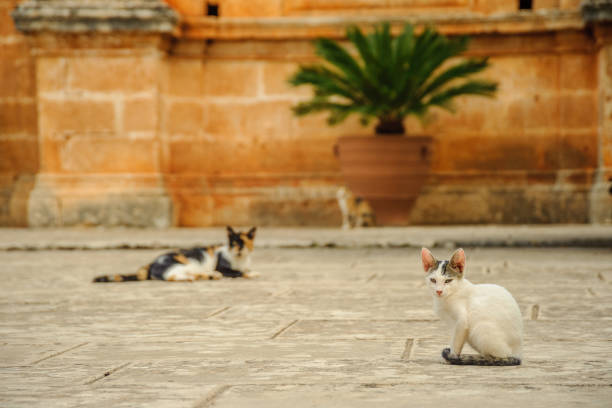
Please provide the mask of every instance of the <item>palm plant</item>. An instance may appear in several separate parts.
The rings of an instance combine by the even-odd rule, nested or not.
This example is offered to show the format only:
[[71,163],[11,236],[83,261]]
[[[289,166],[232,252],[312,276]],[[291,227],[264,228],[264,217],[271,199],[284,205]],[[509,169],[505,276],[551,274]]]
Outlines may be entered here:
[[452,99],[461,95],[474,95],[493,96],[498,85],[491,81],[468,79],[470,75],[483,71],[489,64],[487,58],[477,59],[464,59],[449,66],[441,67],[448,59],[459,55],[467,49],[469,41],[468,37],[448,38],[428,26],[419,34],[415,34],[412,24],[406,24],[401,34],[395,38],[391,36],[389,23],[382,23],[376,27],[372,33],[366,35],[357,27],[348,27],[347,36],[359,54],[355,57],[335,41],[323,38],[315,41],[316,54],[324,59],[324,63],[302,67],[288,80],[293,86],[310,85],[314,87],[314,96],[309,100],[298,104],[292,109],[297,116],[320,111],[329,111],[328,124],[333,125],[341,122],[352,114],[358,114],[362,124],[367,125],[372,118],[377,118],[376,134],[404,134],[403,119],[411,114],[423,120],[430,108],[436,106],[453,111]]

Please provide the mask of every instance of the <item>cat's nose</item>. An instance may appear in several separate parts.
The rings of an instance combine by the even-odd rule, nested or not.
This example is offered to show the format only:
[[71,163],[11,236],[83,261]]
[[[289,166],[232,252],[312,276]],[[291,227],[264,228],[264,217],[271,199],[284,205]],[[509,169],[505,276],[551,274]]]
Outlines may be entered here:
[[436,293],[439,295],[437,296],[441,296],[443,292],[442,290],[436,290]]

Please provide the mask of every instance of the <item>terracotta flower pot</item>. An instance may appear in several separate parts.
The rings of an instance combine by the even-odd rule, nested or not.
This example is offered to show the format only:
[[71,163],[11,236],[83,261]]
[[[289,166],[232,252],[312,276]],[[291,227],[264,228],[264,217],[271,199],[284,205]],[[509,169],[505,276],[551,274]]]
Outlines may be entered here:
[[373,208],[376,216],[377,224],[392,226],[408,225],[410,221],[410,212],[422,187],[427,180],[431,166],[431,152],[432,138],[428,136],[385,135],[373,137],[358,137],[348,136],[339,138],[336,147],[336,153],[339,159],[341,171],[346,184],[356,196],[360,196],[368,200]]

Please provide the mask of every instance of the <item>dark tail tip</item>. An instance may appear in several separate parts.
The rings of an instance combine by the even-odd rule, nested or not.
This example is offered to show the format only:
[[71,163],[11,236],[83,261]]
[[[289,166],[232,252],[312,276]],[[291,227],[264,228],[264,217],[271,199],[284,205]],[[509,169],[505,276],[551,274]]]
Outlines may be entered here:
[[445,360],[451,364],[456,365],[467,365],[490,366],[514,366],[521,365],[521,359],[515,357],[501,358],[496,358],[481,356],[468,356],[450,357],[450,348],[445,348],[442,352],[442,356]]
[[99,277],[95,277],[92,282],[94,283],[101,282],[110,282],[109,278],[106,276],[97,276]]

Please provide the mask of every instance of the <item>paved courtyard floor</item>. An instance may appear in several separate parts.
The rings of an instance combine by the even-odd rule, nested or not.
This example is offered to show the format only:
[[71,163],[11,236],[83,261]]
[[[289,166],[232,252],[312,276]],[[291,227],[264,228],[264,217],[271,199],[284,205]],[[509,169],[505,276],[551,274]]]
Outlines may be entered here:
[[[136,282],[105,284],[90,283],[95,274],[129,273],[164,250],[156,249],[36,250],[0,250],[0,406],[5,407],[352,407],[612,407],[612,250],[592,248],[475,248],[466,248],[468,259],[466,277],[475,283],[499,283],[511,291],[521,307],[525,321],[524,365],[517,367],[466,367],[442,365],[439,356],[450,336],[432,312],[431,298],[425,286],[417,248],[257,248],[253,267],[263,275],[257,280],[227,280],[190,283]],[[433,253],[446,258],[453,249],[437,248]]]

